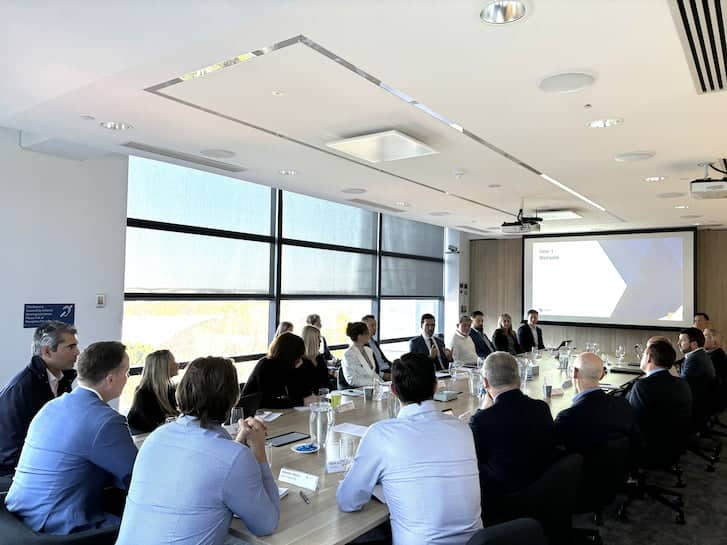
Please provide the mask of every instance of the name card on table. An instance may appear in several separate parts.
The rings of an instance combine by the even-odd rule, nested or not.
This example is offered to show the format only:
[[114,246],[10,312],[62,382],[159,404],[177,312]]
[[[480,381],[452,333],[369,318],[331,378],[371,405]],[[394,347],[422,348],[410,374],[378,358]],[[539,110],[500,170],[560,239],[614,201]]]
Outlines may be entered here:
[[326,461],[326,473],[337,473],[344,472],[350,464],[350,460],[345,459]]
[[314,475],[299,471],[286,468],[281,468],[279,476],[279,481],[313,491],[317,491],[319,484],[319,477]]
[[336,411],[339,413],[347,412],[355,409],[355,405],[353,401],[342,402],[337,408]]

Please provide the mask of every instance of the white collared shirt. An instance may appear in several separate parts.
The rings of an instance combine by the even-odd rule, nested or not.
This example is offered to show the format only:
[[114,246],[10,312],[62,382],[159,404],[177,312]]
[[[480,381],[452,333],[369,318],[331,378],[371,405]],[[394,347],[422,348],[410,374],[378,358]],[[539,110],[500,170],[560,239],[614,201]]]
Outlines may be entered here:
[[47,367],[46,370],[48,378],[48,382],[51,390],[55,398],[58,396],[58,387],[60,379],[64,376],[61,372],[61,377],[55,376]]
[[88,387],[84,385],[79,382],[78,384],[78,388],[81,388],[92,392],[97,395],[99,399],[103,402],[105,402],[102,397],[100,393],[96,390],[90,387]]
[[439,545],[462,545],[481,527],[479,475],[473,437],[468,426],[454,417],[443,414],[430,399],[419,404],[410,404],[402,407],[396,419],[383,420],[372,425],[362,439],[352,467],[337,491],[337,498],[340,509],[347,512],[360,510],[370,499],[375,485],[381,483],[391,517],[391,522],[394,545],[420,545],[424,543],[435,543]]

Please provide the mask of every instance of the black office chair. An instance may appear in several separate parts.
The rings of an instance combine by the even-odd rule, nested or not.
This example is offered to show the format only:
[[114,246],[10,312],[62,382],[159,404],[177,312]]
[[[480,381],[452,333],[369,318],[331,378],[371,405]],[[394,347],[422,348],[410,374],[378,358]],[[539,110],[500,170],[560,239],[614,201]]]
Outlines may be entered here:
[[466,545],[548,545],[541,525],[536,520],[529,518],[521,518],[515,520],[488,527],[478,531],[470,538]]
[[550,544],[561,544],[571,542],[572,515],[575,511],[577,496],[582,476],[583,458],[580,454],[568,454],[556,460],[546,469],[538,480],[519,492],[502,497],[485,504],[482,511],[486,527],[523,517],[536,519],[542,526]]
[[5,508],[4,498],[0,498],[0,534],[2,543],[17,545],[114,545],[118,536],[119,527],[92,530],[66,535],[52,535],[34,532]]
[[707,462],[706,471],[715,472],[715,463],[719,461],[722,447],[719,437],[722,433],[710,429],[710,419],[716,414],[720,404],[719,393],[719,384],[717,379],[708,379],[700,377],[686,379],[692,392],[693,399],[692,432],[688,445],[688,450],[700,458]]
[[8,475],[10,476],[0,476],[0,494],[2,494],[6,493],[9,489],[11,485],[13,480],[13,475]]
[[338,390],[349,389],[353,387],[346,381],[344,373],[341,367],[339,367],[336,372],[337,388]]

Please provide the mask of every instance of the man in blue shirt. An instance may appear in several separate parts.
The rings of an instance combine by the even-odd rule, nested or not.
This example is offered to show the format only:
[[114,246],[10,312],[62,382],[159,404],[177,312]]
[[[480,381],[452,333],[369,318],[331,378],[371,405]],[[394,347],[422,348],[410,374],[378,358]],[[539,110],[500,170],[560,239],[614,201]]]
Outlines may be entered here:
[[466,425],[453,416],[445,415],[436,407],[433,397],[437,384],[434,369],[427,355],[410,353],[392,363],[392,394],[397,396],[402,406],[397,418],[380,421],[371,426],[362,439],[352,467],[336,492],[339,509],[347,512],[360,510],[371,498],[375,485],[381,484],[390,513],[394,545],[420,545],[425,542],[443,545],[462,545],[482,526],[480,516],[480,496],[477,463],[473,438]]
[[5,501],[8,509],[35,531],[62,535],[119,524],[119,519],[102,511],[104,487],[110,482],[123,489],[128,487],[137,450],[131,438],[126,419],[106,403],[120,396],[127,379],[129,360],[124,345],[118,342],[100,342],[90,345],[80,356],[77,364],[79,385],[74,391],[49,402],[41,409],[31,423],[13,482]]
[[33,355],[30,363],[12,379],[0,392],[0,471],[0,478],[4,476],[9,478],[15,470],[31,420],[47,402],[71,390],[71,385],[77,375],[73,368],[79,353],[77,331],[72,325],[57,321],[51,321],[43,324],[35,330],[32,343]]

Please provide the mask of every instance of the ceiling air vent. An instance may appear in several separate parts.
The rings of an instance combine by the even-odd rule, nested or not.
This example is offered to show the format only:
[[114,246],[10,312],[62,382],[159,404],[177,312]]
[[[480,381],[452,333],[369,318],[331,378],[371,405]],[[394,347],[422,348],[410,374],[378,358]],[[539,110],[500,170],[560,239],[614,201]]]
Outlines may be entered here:
[[212,168],[228,172],[235,173],[243,172],[245,168],[232,164],[205,158],[186,153],[153,146],[132,141],[121,144],[125,147],[139,151],[183,161],[205,167]]
[[725,17],[725,7],[722,0],[670,0],[673,15],[697,92],[701,94],[721,91],[727,88],[727,40],[726,35],[727,21]]
[[348,203],[349,202],[367,207],[378,209],[393,213],[403,213],[405,210],[394,208],[386,205],[363,199],[355,198],[353,199],[348,199]]

